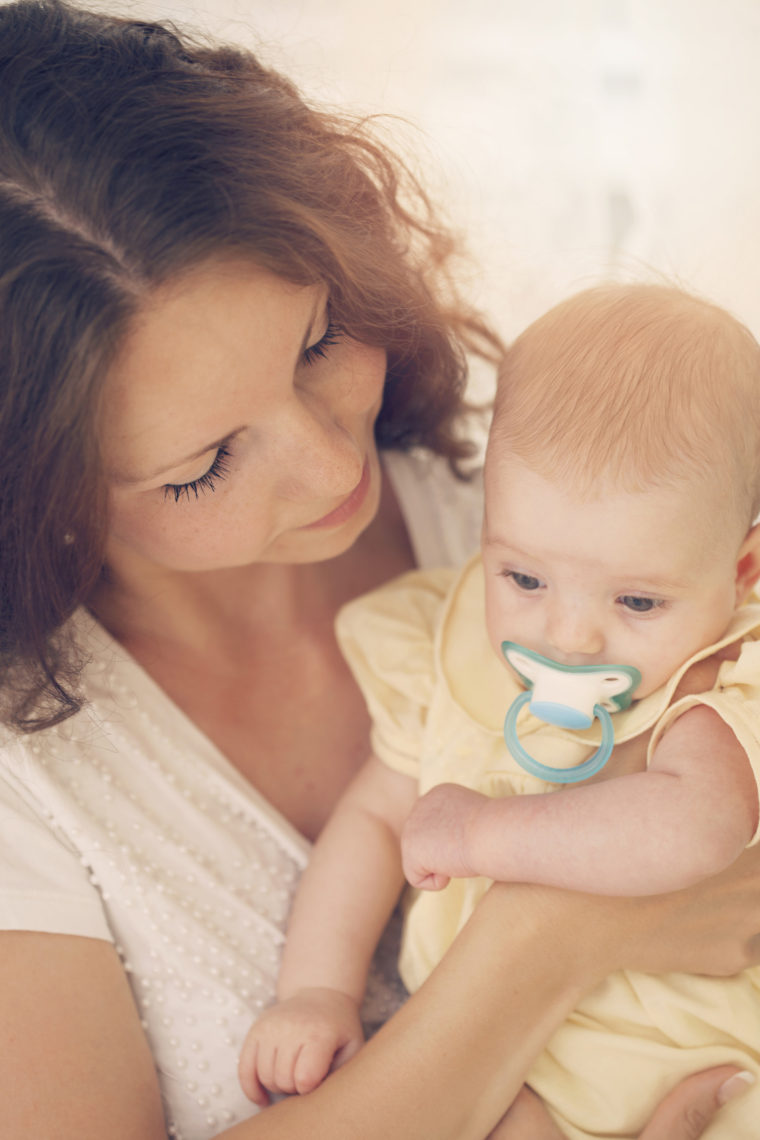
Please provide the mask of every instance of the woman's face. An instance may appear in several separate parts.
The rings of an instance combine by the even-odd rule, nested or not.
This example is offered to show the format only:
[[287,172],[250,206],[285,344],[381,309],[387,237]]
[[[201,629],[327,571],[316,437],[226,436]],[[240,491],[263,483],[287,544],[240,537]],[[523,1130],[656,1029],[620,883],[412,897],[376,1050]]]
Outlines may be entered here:
[[328,559],[345,551],[374,517],[380,496],[380,470],[373,429],[381,402],[386,366],[385,351],[355,343],[331,323],[326,288],[297,286],[248,263],[230,262],[202,268],[151,295],[112,368],[104,394],[101,440],[110,489],[110,527],[107,560],[113,568],[135,561],[182,571],[216,570],[262,562],[301,563]]

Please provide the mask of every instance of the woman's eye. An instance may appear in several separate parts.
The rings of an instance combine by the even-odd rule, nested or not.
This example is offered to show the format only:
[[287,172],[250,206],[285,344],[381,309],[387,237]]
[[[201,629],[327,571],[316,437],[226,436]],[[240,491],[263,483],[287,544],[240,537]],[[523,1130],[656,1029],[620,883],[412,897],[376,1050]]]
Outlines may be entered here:
[[199,495],[208,491],[214,492],[216,488],[216,482],[226,477],[228,471],[230,452],[226,444],[221,444],[211,465],[204,475],[190,482],[179,484],[167,484],[163,486],[164,497],[168,498],[173,495],[175,504],[184,495],[188,500],[192,494],[197,500]]
[[519,572],[509,571],[506,576],[512,579],[516,586],[523,591],[534,591],[540,588],[541,582],[539,579],[531,575],[526,574]]
[[617,600],[626,608],[635,613],[648,613],[664,605],[663,601],[649,597],[633,595],[624,595]]
[[303,360],[308,366],[327,356],[329,348],[338,342],[342,335],[342,331],[339,325],[331,319],[329,319],[325,332],[319,340],[304,350],[303,355]]

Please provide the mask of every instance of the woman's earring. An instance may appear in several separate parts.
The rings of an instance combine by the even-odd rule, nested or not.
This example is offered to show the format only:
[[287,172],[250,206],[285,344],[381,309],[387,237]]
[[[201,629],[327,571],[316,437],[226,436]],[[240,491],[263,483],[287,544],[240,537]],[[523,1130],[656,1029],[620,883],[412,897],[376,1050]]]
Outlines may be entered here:
[[63,543],[66,545],[72,545],[75,541],[75,535],[70,531],[68,531],[63,534]]

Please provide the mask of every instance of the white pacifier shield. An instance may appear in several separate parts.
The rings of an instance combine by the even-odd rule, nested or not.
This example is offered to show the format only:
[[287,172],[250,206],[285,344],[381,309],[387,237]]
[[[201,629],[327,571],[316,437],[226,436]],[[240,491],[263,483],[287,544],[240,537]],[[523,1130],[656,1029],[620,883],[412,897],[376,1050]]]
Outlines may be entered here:
[[511,646],[504,649],[506,660],[532,687],[529,709],[537,718],[560,727],[571,729],[589,729],[595,718],[595,706],[600,705],[610,711],[616,711],[619,706],[610,699],[631,688],[631,679],[629,675],[612,667],[601,671],[596,667],[588,671],[577,669],[568,670],[546,659],[540,661]]

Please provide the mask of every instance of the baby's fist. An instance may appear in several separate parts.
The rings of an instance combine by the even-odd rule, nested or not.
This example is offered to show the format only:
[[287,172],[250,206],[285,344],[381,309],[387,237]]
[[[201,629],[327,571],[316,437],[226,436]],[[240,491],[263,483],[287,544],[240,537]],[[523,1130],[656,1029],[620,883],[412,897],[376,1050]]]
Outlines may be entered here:
[[439,890],[446,886],[451,878],[470,877],[478,873],[470,862],[469,839],[478,813],[486,799],[481,794],[456,784],[446,783],[434,787],[417,801],[404,826],[401,838],[403,868],[405,876],[412,886],[427,890]]
[[314,987],[301,990],[266,1010],[250,1029],[241,1052],[238,1068],[240,1082],[244,1092],[253,1102],[263,1107],[269,1103],[269,1092],[289,1094],[305,1094],[318,1086],[331,1070],[337,1068],[357,1052],[364,1040],[356,1000],[339,991],[325,987]]

